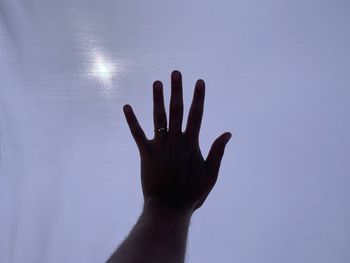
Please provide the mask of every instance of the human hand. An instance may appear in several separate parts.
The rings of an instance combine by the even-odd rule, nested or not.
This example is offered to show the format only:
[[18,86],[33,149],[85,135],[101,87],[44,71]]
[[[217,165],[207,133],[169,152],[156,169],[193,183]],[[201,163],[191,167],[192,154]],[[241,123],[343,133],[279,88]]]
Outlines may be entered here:
[[145,203],[155,200],[171,207],[182,207],[188,209],[192,212],[201,207],[207,197],[217,181],[221,160],[223,156],[225,147],[232,134],[228,132],[224,133],[215,140],[210,149],[206,160],[204,160],[199,147],[199,133],[202,119],[205,93],[205,84],[203,80],[197,80],[187,123],[186,130],[182,133],[183,109],[182,84],[182,77],[180,72],[175,70],[171,75],[171,96],[170,107],[169,130],[156,131],[158,128],[167,127],[167,119],[164,105],[163,88],[162,82],[157,80],[153,84],[153,115],[155,131],[155,137],[151,140],[147,139],[130,105],[126,104],[123,108],[126,119],[133,137],[139,149],[141,160],[141,180],[144,199]]

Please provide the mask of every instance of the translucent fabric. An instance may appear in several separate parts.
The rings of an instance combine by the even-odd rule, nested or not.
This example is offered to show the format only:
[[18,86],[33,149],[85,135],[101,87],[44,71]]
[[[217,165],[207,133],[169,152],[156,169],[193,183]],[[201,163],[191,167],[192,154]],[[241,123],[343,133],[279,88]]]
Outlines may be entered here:
[[233,135],[226,149],[217,183],[205,203],[192,217],[187,246],[187,262],[196,263],[230,262],[259,263],[293,263],[297,262],[350,263],[350,211],[350,164],[349,160],[350,132],[349,118],[350,108],[350,30],[349,1],[285,0],[192,1],[52,0],[0,0],[0,263],[49,263],[104,262],[125,238],[140,214],[143,200],[141,188],[139,152],[128,128],[122,109],[124,104],[131,104],[149,140],[153,137],[152,83],[158,79],[163,81],[167,111],[169,106],[171,70],[177,69],[183,73],[184,121],[186,121],[196,79],[203,78],[206,83],[205,109],[200,136],[200,144],[203,156],[207,156],[210,145],[223,132],[230,131]]

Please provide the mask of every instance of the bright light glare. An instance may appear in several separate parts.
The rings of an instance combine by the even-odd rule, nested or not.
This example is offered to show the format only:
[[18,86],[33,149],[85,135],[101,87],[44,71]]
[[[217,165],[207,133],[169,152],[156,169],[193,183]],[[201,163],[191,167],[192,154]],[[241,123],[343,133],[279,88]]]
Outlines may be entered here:
[[100,81],[105,85],[108,86],[112,84],[112,81],[117,72],[117,68],[116,64],[112,63],[113,62],[107,60],[105,56],[104,56],[100,53],[95,53],[93,56],[93,60],[91,73],[93,77]]

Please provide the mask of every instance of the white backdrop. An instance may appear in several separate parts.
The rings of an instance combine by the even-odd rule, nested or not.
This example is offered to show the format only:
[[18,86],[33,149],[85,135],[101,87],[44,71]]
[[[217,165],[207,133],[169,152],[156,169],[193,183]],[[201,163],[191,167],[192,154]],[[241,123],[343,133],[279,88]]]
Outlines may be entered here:
[[195,82],[199,77],[206,81],[206,102],[200,138],[202,153],[206,157],[211,144],[217,136],[226,131],[232,132],[233,136],[227,146],[217,183],[205,204],[192,218],[188,241],[187,262],[200,263],[224,262],[261,263],[293,263],[297,262],[350,263],[350,194],[349,190],[350,176],[349,152],[350,140],[350,2],[345,0],[289,0],[187,1],[66,0],[62,1],[16,0],[0,0],[0,262],[8,263],[104,262],[126,236],[141,212],[142,204],[139,154],[122,112],[122,106],[127,103],[132,105],[149,139],[153,137],[152,100],[152,82],[157,79],[164,82],[166,107],[168,111],[170,92],[170,72],[175,69],[182,71],[184,83],[184,121],[186,121]]

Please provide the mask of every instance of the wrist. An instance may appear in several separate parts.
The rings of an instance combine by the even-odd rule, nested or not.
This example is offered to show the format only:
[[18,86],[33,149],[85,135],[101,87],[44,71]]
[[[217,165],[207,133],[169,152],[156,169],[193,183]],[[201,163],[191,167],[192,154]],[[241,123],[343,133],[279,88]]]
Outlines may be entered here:
[[192,207],[185,205],[181,205],[171,204],[165,200],[160,198],[155,197],[151,197],[146,200],[145,200],[143,208],[144,212],[155,213],[161,215],[173,217],[184,217],[189,218],[193,215],[193,211]]

